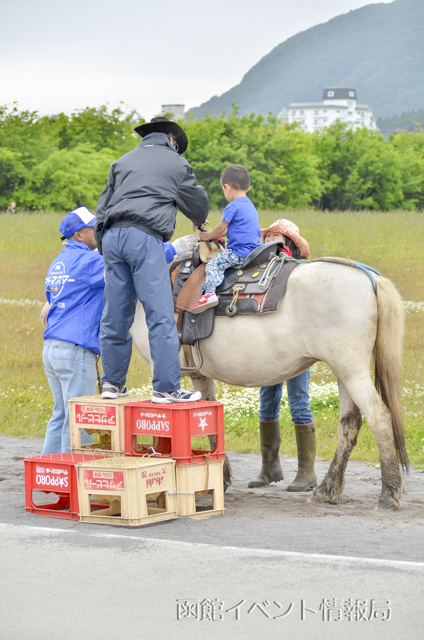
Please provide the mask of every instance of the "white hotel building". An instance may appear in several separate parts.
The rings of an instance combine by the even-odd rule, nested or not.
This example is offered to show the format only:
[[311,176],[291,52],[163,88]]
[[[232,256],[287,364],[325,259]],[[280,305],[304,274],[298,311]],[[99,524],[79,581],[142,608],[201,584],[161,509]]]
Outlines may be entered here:
[[370,129],[378,131],[378,129],[371,110],[367,105],[358,104],[356,90],[349,88],[325,88],[322,102],[298,103],[292,103],[285,109],[281,112],[280,117],[290,123],[300,123],[304,131],[312,132],[323,129],[332,124],[337,120],[346,123],[352,128],[364,127]]

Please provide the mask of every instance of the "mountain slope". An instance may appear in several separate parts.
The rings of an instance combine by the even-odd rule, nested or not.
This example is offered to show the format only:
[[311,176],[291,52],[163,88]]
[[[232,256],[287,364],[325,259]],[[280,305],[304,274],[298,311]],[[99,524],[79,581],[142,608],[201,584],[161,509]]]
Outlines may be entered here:
[[219,97],[215,96],[190,112],[201,118],[208,112],[213,115],[220,115],[221,111],[231,112],[231,104],[238,101],[241,114],[252,112],[266,114],[270,111],[276,114],[291,102],[321,100],[323,88],[331,85],[357,88],[359,102],[368,104],[373,110],[376,117],[385,118],[407,111],[419,109],[424,106],[424,0],[395,0],[391,3],[370,5],[335,18],[296,35],[279,45],[260,61],[245,75],[240,84]]

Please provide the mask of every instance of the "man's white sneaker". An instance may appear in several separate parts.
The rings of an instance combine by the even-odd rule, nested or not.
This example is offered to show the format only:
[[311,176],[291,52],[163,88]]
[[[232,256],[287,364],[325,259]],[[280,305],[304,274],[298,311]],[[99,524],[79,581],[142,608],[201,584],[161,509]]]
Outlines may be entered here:
[[187,391],[181,388],[180,389],[171,393],[167,393],[163,392],[153,391],[152,399],[152,403],[158,403],[162,404],[177,403],[194,402],[200,400],[202,396],[200,391]]
[[108,382],[104,382],[102,386],[102,397],[106,399],[118,399],[116,398],[129,395],[129,391],[127,387],[123,385],[121,386],[114,385]]

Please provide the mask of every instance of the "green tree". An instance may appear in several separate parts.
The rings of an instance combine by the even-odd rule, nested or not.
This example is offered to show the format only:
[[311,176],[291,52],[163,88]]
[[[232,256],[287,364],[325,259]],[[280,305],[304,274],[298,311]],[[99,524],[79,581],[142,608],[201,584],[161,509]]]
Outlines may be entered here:
[[96,108],[87,108],[74,111],[68,120],[63,119],[59,126],[59,147],[71,149],[81,144],[90,143],[97,152],[103,148],[109,148],[116,151],[117,158],[131,150],[138,144],[140,138],[134,131],[135,126],[146,122],[135,110],[125,113],[121,107],[116,108],[109,112],[106,104]]
[[324,195],[316,203],[319,208],[326,210],[349,210],[364,209],[387,210],[405,206],[402,184],[402,173],[400,159],[393,147],[387,144],[381,134],[364,128],[351,129],[345,124],[338,121],[330,127],[314,134],[315,150],[320,159],[320,176]]
[[19,185],[23,184],[24,180],[25,169],[20,160],[20,154],[12,151],[9,149],[4,147],[0,147],[0,209],[5,209],[14,198],[15,191]]
[[61,149],[54,152],[45,160],[35,167],[28,176],[25,184],[17,192],[17,199],[26,203],[27,207],[31,209],[44,209],[71,210],[76,207],[84,205],[93,210],[96,206],[98,198],[107,179],[109,166],[115,159],[115,151],[106,148],[96,151],[93,145],[87,143],[78,145],[71,149]]
[[393,147],[399,158],[402,176],[402,187],[405,200],[403,207],[408,208],[415,207],[419,209],[424,209],[424,131],[416,134],[401,131],[389,137],[389,144]]
[[321,195],[321,190],[317,167],[320,159],[314,154],[312,139],[293,127],[281,127],[276,118],[251,115],[239,117],[237,107],[233,106],[233,113],[226,119],[223,114],[218,118],[207,116],[202,120],[189,119],[184,125],[189,139],[189,146],[185,155],[193,167],[199,182],[206,188],[212,208],[223,208],[227,205],[220,183],[220,176],[225,167],[231,164],[242,164],[250,171],[252,183],[250,194],[257,208],[297,208],[306,206]]

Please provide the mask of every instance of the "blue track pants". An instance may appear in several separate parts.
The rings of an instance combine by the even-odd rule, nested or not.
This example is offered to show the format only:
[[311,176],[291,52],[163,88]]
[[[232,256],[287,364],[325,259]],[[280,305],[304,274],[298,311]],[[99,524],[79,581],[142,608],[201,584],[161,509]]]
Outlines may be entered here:
[[150,349],[154,365],[153,390],[164,392],[172,392],[180,388],[179,342],[174,315],[174,307],[170,279],[162,241],[136,227],[124,227],[114,226],[106,232],[102,243],[106,277],[104,297],[104,308],[100,328],[100,340],[103,369],[103,380],[120,386],[125,383],[132,351],[132,338],[129,330],[133,323],[137,299],[142,303],[145,312],[149,336]]

